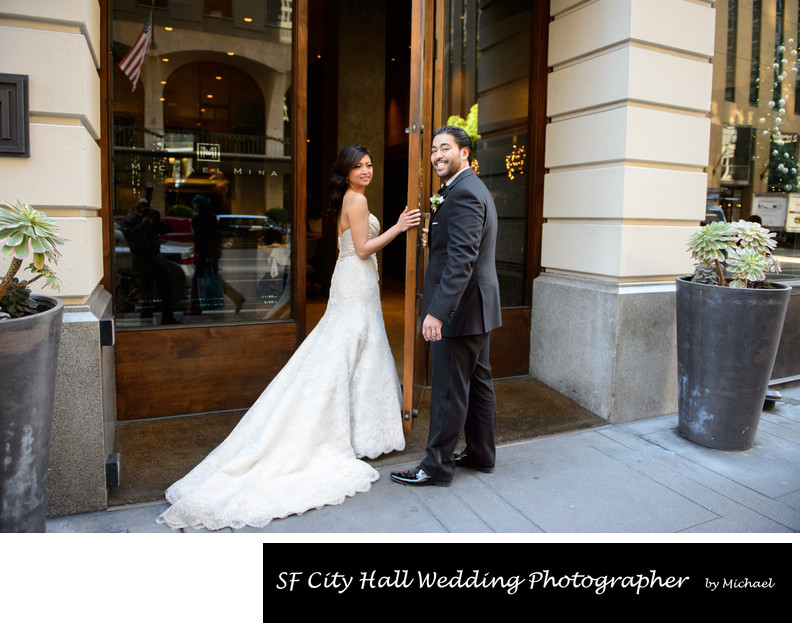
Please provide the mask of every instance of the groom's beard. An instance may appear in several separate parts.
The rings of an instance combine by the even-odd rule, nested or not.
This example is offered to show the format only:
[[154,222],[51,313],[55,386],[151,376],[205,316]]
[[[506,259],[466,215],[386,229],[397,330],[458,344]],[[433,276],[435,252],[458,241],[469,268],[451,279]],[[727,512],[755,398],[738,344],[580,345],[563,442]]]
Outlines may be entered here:
[[[461,162],[452,162],[448,160],[437,160],[433,166],[443,183],[446,183],[450,178],[461,170]],[[443,166],[445,170],[441,172],[439,170],[439,166]]]

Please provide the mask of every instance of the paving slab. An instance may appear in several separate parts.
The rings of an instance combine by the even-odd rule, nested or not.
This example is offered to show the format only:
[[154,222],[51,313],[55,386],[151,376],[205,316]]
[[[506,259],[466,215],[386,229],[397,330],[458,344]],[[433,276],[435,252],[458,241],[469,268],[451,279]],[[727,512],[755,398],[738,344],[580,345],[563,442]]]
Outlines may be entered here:
[[732,452],[713,450],[693,443],[679,436],[677,431],[666,431],[648,435],[648,439],[668,451],[673,452],[705,469],[772,498],[800,489],[800,461],[797,457],[797,445],[764,432],[759,432],[754,447],[746,451]]
[[[616,425],[607,425],[500,446],[495,472],[490,475],[459,469],[451,487],[407,487],[391,482],[390,471],[412,468],[418,462],[375,462],[381,476],[368,493],[359,493],[339,504],[274,521],[265,528],[222,529],[218,534],[257,533],[262,536],[313,533],[439,533],[775,533],[800,532],[800,387],[784,391],[784,397],[774,408],[763,412],[754,448],[741,452],[724,452],[697,445],[678,435],[676,414]],[[54,533],[183,533],[154,522],[167,505],[165,501],[50,519],[46,531]],[[202,534],[205,530],[186,529],[185,533]]]
[[[536,466],[499,469],[494,479],[486,483],[495,487],[507,500],[545,532],[675,532],[714,518],[714,514],[602,452],[595,444],[591,447],[581,446],[564,456],[545,455],[536,460]],[[594,442],[605,442],[604,438],[595,434]]]

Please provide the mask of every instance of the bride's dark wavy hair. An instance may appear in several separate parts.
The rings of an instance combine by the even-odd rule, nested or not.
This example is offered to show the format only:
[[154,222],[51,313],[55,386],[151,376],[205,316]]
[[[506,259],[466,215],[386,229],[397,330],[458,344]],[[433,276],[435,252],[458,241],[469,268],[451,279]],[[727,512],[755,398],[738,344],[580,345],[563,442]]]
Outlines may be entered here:
[[331,218],[336,218],[341,210],[343,197],[348,185],[347,176],[350,170],[356,167],[361,158],[366,154],[372,160],[371,152],[365,147],[361,145],[347,145],[340,153],[333,167],[333,175],[330,182],[330,190],[329,203],[326,211],[326,215]]

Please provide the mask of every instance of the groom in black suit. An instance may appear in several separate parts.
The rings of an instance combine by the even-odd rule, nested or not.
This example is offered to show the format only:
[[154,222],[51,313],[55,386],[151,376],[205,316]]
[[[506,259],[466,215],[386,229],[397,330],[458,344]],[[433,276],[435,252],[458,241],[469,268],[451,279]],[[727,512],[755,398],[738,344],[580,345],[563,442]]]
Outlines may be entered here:
[[[435,132],[432,144],[431,160],[435,170],[446,186],[439,193],[444,199],[432,214],[428,237],[429,257],[421,308],[423,338],[431,343],[432,369],[430,424],[426,456],[418,467],[406,472],[393,472],[390,477],[396,482],[413,486],[450,485],[458,465],[491,474],[495,465],[495,441],[496,403],[489,358],[489,332],[501,325],[500,296],[495,264],[495,249],[497,233],[497,214],[493,200],[487,188],[470,167],[471,139],[462,128],[446,125]],[[466,450],[458,455],[453,454],[462,431],[466,440]]]

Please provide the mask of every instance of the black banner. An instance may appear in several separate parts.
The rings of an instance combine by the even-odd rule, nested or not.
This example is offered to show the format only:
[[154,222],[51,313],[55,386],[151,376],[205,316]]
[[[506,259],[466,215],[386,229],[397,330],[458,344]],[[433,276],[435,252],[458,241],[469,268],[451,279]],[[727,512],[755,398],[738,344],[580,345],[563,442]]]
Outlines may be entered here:
[[[264,595],[263,622],[398,622],[487,623],[534,622],[587,623],[791,623],[791,544],[675,543],[642,544],[526,543],[425,543],[415,544],[263,544]],[[376,619],[376,612],[385,612],[386,619]]]

